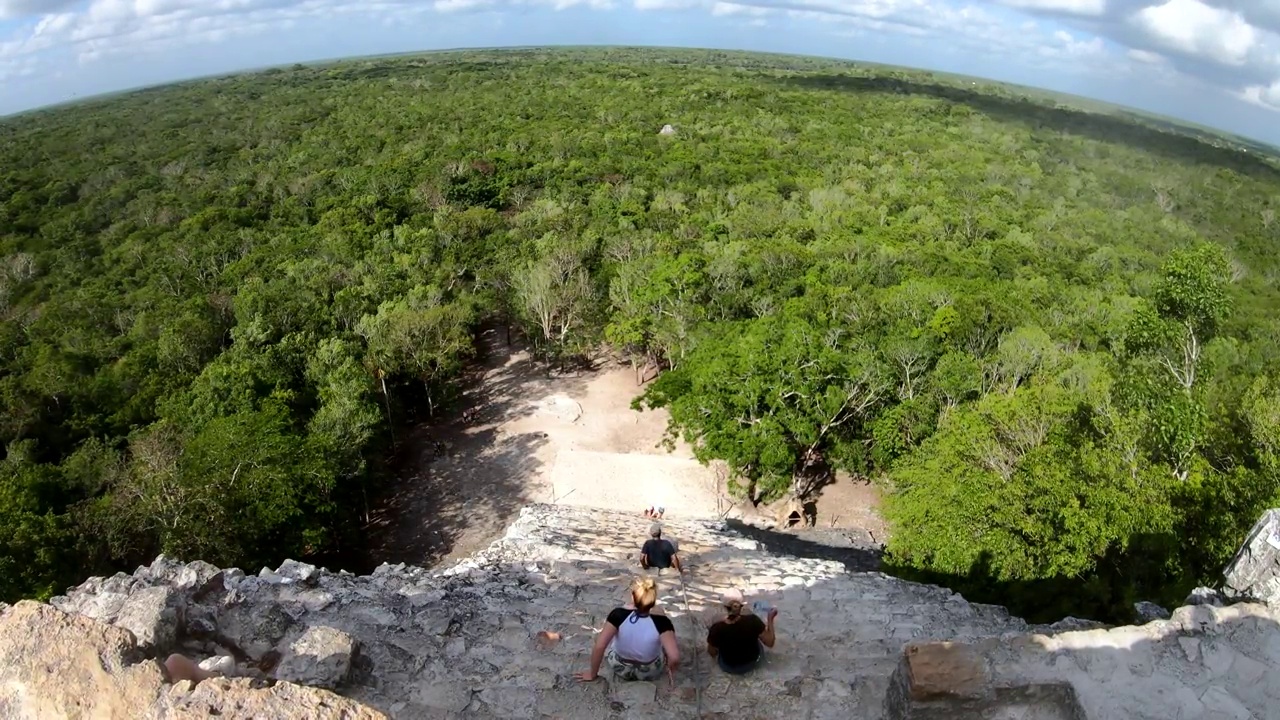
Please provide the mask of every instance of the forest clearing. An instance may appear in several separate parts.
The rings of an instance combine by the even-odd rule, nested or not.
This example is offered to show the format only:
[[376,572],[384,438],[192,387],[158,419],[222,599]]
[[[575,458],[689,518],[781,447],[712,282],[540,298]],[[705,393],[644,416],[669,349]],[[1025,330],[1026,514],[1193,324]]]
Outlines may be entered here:
[[[481,358],[474,385],[465,390],[457,405],[464,408],[442,422],[423,424],[402,441],[403,451],[386,496],[373,504],[367,566],[398,562],[428,567],[468,557],[500,536],[523,506],[534,502],[627,510],[641,514],[646,507],[660,506],[670,518],[734,518],[768,526],[779,520],[772,514],[728,493],[723,466],[718,472],[699,463],[686,443],[677,441],[669,451],[663,442],[669,416],[662,410],[640,412],[631,408],[631,400],[642,392],[633,369],[602,353],[596,368],[554,374],[522,347],[508,347],[497,330],[490,328],[480,333]],[[875,497],[858,489],[849,477],[825,487],[817,504],[821,526],[862,531],[867,526],[884,538]]]

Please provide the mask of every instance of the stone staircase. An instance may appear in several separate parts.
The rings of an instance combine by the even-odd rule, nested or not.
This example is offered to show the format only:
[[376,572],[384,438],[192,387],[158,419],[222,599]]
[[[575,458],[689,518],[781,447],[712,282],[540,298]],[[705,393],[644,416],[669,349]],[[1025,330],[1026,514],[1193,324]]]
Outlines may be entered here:
[[[695,718],[699,717],[772,718],[881,718],[884,699],[904,644],[913,640],[967,640],[1029,629],[1000,607],[969,603],[948,590],[904,581],[878,573],[849,573],[841,562],[775,555],[720,523],[691,520],[663,521],[664,537],[677,541],[686,568],[683,577],[671,570],[657,572],[661,610],[674,619],[683,662],[674,682],[601,684],[608,687],[566,687],[573,673],[588,668],[592,638],[610,609],[626,602],[628,582],[639,572],[638,551],[652,521],[636,514],[553,506],[527,507],[502,541],[445,573],[462,577],[488,567],[516,565],[546,593],[536,605],[552,612],[526,615],[522,630],[559,636],[549,662],[533,661],[557,677],[556,685],[538,694],[538,712],[554,717]],[[725,675],[704,652],[706,629],[717,615],[720,594],[733,587],[752,600],[762,599],[779,609],[777,645],[758,669],[745,678]],[[507,716],[503,708],[485,705],[482,692],[480,703],[467,709],[479,716]],[[573,714],[562,705],[566,693],[576,699]],[[521,677],[512,676],[512,688],[520,686]]]
[[[290,562],[254,575],[161,557],[131,574],[92,579],[43,605],[25,602],[0,614],[0,668],[0,717],[279,717],[508,718],[588,720],[727,718],[805,720],[1140,720],[1280,718],[1280,614],[1264,605],[1189,606],[1146,626],[1076,632],[1079,621],[1031,627],[999,607],[972,603],[949,591],[860,570],[866,563],[827,552],[799,558],[803,547],[758,529],[737,531],[720,522],[675,519],[664,522],[664,536],[678,541],[686,573],[660,572],[661,609],[674,619],[684,662],[672,681],[580,683],[573,675],[588,668],[591,646],[609,610],[623,603],[651,522],[637,514],[539,504],[524,509],[501,541],[443,572],[386,564],[367,577]],[[705,629],[718,611],[718,596],[730,587],[780,608],[777,645],[748,677],[726,676],[704,654]],[[243,678],[163,685],[157,662],[175,650],[197,659],[232,655]],[[281,681],[262,691],[261,680]],[[52,706],[74,709],[49,715]]]

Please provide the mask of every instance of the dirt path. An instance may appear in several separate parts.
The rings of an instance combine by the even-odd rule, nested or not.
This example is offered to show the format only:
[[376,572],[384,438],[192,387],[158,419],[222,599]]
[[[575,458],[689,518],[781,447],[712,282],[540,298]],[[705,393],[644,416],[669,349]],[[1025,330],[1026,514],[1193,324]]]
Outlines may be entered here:
[[[649,505],[664,505],[668,517],[752,517],[755,511],[730,503],[715,472],[699,464],[683,442],[670,453],[661,444],[669,417],[665,411],[633,411],[629,403],[641,390],[630,367],[607,364],[593,371],[550,375],[521,348],[508,348],[500,331],[486,331],[481,337],[481,369],[461,403],[465,410],[453,421],[415,427],[402,439],[395,486],[376,502],[368,529],[370,561],[433,566],[467,556],[499,537],[523,505],[537,501],[641,511]],[[851,497],[853,503],[866,503],[866,497]]]

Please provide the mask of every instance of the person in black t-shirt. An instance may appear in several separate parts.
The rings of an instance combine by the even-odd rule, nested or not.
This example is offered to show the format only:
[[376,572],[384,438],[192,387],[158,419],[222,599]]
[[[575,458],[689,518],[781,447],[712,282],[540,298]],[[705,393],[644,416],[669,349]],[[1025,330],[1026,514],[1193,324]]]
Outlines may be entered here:
[[742,594],[738,591],[730,591],[721,599],[727,613],[724,619],[712,625],[708,632],[707,647],[708,654],[716,658],[720,669],[731,674],[745,674],[757,664],[762,656],[764,647],[773,648],[776,639],[775,630],[776,608],[769,609],[766,622],[753,614],[743,614],[744,602]]
[[642,545],[640,560],[641,567],[647,569],[659,569],[674,568],[679,572],[683,572],[682,565],[675,546],[672,542],[661,537],[662,531],[661,525],[656,523],[651,526],[650,533],[651,537]]

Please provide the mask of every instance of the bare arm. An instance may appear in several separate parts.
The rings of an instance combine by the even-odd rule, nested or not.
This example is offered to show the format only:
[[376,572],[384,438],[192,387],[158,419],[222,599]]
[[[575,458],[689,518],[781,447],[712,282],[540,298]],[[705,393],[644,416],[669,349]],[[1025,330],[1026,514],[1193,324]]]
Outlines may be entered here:
[[586,681],[591,681],[596,679],[605,654],[606,649],[617,633],[617,628],[610,623],[606,622],[602,630],[597,636],[592,650],[590,671],[578,674],[579,679]]
[[661,634],[659,639],[667,661],[668,667],[673,670],[679,667],[681,659],[677,641],[674,631],[668,631]]
[[776,640],[775,629],[775,621],[777,614],[777,609],[773,608],[769,613],[767,617],[765,630],[760,634],[760,640],[766,647],[773,648]]

